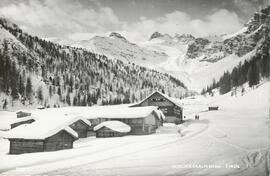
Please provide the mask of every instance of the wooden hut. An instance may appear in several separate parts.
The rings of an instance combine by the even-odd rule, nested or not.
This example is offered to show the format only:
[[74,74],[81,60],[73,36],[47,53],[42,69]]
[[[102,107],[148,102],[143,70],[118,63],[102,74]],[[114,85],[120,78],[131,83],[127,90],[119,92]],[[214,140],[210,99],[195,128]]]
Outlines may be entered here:
[[49,123],[44,123],[44,120],[40,120],[29,124],[22,125],[12,129],[6,134],[5,138],[9,139],[10,143],[10,147],[9,154],[17,154],[37,152],[52,151],[60,150],[65,149],[69,149],[73,148],[73,142],[78,138],[78,134],[68,126],[64,123],[59,123],[53,121],[49,121]]
[[122,122],[118,121],[105,121],[94,127],[94,131],[96,132],[96,136],[97,138],[114,137],[121,137],[127,135],[131,130],[130,126]]
[[33,123],[36,119],[33,117],[29,116],[27,117],[21,118],[16,120],[10,125],[11,127],[11,129],[24,124],[28,124]]
[[210,111],[218,110],[220,108],[217,106],[209,106],[208,109]]
[[107,111],[107,113],[100,117],[101,121],[120,121],[130,126],[132,130],[127,134],[136,135],[142,135],[155,133],[157,128],[162,124],[164,116],[163,113],[158,110],[157,107],[152,106],[148,106],[146,107],[141,107],[125,108],[121,108],[111,109]]
[[70,125],[68,126],[71,128],[76,132],[78,133],[78,137],[81,138],[86,138],[88,135],[89,128],[91,127],[91,123],[89,121],[82,118],[78,120]]
[[17,118],[21,118],[29,116],[31,116],[31,113],[27,111],[21,110],[17,112],[16,111],[17,117]]
[[92,119],[88,119],[91,124],[91,126],[90,126],[88,131],[87,136],[96,136],[96,132],[94,131],[94,127],[105,121],[105,119],[99,118],[96,118]]
[[166,118],[165,117],[165,122],[180,123],[182,123],[183,119],[183,109],[181,105],[176,101],[172,98],[158,91],[155,91],[150,95],[139,103],[131,106],[132,107],[138,107],[151,106],[155,106],[163,112]]

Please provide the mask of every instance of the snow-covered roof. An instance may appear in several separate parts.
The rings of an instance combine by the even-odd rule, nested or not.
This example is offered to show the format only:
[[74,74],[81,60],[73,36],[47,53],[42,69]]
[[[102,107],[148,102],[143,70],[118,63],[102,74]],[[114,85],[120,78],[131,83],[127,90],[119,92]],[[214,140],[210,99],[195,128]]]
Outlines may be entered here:
[[31,111],[22,109],[17,111],[16,110],[16,114],[21,113],[19,112],[26,113],[31,113]]
[[99,118],[109,118],[113,119],[122,118],[142,118],[146,117],[154,111],[157,110],[157,107],[151,106],[147,106],[145,107],[141,107],[123,108],[119,108],[107,110],[105,113],[97,114]]
[[5,136],[5,138],[9,138],[30,139],[40,139],[42,140],[55,134],[62,130],[64,130],[76,138],[78,137],[78,134],[68,126],[79,120],[83,120],[86,124],[91,125],[87,120],[81,117],[77,116],[65,116],[65,115],[61,117],[55,117],[39,118],[34,122],[30,124],[26,124],[22,125],[10,130]]
[[31,120],[36,120],[36,118],[32,116],[26,116],[28,117],[19,118],[15,119],[12,123],[12,124],[26,121]]
[[131,127],[128,125],[122,122],[118,121],[105,121],[94,127],[94,131],[96,131],[104,127],[106,127],[114,131],[125,133],[129,132],[131,131]]
[[175,100],[175,98],[170,97],[165,94],[161,93],[163,92],[158,91],[154,91],[154,92],[138,103],[139,104],[143,103],[143,102],[156,93],[160,94],[161,95],[165,98],[171,102],[175,105],[181,107],[182,107],[180,103]]
[[91,126],[91,122],[88,120],[80,116],[78,116],[77,119],[82,121],[89,126]]
[[69,115],[78,115],[83,117],[87,119],[106,118],[114,119],[123,118],[127,119],[138,118],[144,118],[146,117],[154,111],[157,110],[157,107],[152,106],[140,107],[132,107],[114,106],[100,106],[96,107],[91,107],[83,108],[85,107],[79,108],[75,108],[71,111],[66,113]]

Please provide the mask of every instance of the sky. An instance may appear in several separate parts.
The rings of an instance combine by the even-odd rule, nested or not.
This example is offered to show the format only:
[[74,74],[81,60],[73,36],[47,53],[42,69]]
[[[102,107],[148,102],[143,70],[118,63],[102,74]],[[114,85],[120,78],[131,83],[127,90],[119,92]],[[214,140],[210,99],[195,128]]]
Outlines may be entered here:
[[140,42],[148,40],[151,34],[157,31],[161,33],[166,33],[173,36],[176,34],[191,34],[197,37],[201,37],[211,35],[217,35],[234,33],[241,29],[243,26],[257,10],[264,7],[269,4],[270,0],[0,0],[0,16],[4,17],[19,25],[19,27],[30,34],[44,38],[53,37],[71,40],[87,40],[96,35],[107,36],[113,31],[118,32],[132,42]]

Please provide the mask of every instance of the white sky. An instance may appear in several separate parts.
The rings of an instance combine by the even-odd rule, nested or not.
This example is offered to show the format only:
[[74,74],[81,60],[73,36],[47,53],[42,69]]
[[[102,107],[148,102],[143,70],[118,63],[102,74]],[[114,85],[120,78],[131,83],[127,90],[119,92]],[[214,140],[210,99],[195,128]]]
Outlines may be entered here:
[[58,37],[75,40],[88,39],[96,35],[106,35],[113,31],[119,32],[129,40],[136,42],[147,40],[152,33],[156,31],[172,35],[177,34],[188,33],[197,36],[218,35],[227,33],[232,33],[242,28],[244,23],[248,20],[259,7],[267,4],[269,0],[129,0],[131,1],[123,0],[51,0],[1,0],[0,5],[0,15],[10,19],[28,33],[42,37]]

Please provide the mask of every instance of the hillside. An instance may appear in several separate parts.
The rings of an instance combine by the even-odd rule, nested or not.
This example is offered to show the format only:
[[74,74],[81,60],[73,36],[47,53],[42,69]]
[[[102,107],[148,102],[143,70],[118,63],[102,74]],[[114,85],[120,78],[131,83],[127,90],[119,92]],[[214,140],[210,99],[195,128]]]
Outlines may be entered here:
[[119,60],[112,60],[103,55],[96,54],[83,49],[55,44],[25,33],[16,25],[5,19],[0,18],[0,67],[1,107],[8,108],[24,106],[43,105],[48,107],[64,105],[82,105],[80,106],[99,104],[114,104],[135,102],[143,98],[155,89],[163,90],[172,96],[181,97],[186,91],[184,84],[170,75],[161,73],[138,65],[125,63]]

